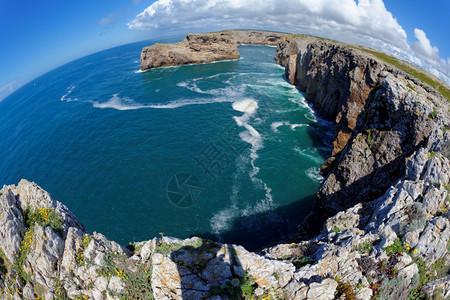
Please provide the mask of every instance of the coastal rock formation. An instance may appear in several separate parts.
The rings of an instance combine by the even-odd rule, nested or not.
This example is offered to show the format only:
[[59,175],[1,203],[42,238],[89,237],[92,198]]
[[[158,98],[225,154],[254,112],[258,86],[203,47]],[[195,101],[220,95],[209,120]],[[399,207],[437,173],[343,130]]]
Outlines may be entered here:
[[94,299],[266,299],[335,299],[341,297],[369,300],[378,295],[379,299],[406,299],[408,295],[450,296],[448,280],[450,268],[450,231],[449,160],[439,153],[431,157],[427,151],[421,149],[408,158],[408,168],[405,177],[397,182],[381,197],[371,202],[358,204],[328,219],[319,235],[310,240],[296,243],[280,244],[257,253],[252,253],[237,245],[222,244],[196,237],[184,240],[163,237],[133,244],[125,248],[98,233],[88,234],[74,216],[60,203],[35,184],[22,179],[17,186],[4,186],[0,193],[0,294],[3,299]]
[[174,44],[169,44],[157,43],[151,46],[143,48],[141,55],[141,70],[146,70],[161,67],[191,64],[207,63],[221,60],[236,59],[240,57],[237,47],[240,44],[267,45],[277,45],[280,40],[284,35],[283,33],[260,31],[235,30],[231,31],[225,31],[213,33],[192,34],[188,34],[184,41]]
[[424,298],[445,299],[450,297],[450,129],[449,103],[430,88],[411,76],[371,56],[345,46],[311,37],[295,39],[281,37],[276,59],[286,67],[286,75],[293,84],[306,91],[307,98],[316,108],[318,114],[335,121],[336,127],[333,156],[322,170],[326,176],[319,190],[316,208],[301,230],[311,238],[275,245],[254,254],[237,245],[223,244],[196,237],[183,240],[163,236],[124,247],[95,232],[91,235],[67,208],[34,183],[22,179],[17,185],[4,186],[0,191],[0,299],[287,299],[420,299]]
[[450,125],[449,104],[442,96],[415,78],[363,51],[341,44],[310,37],[294,37],[281,42],[277,50],[276,61],[286,66],[286,75],[300,90],[305,91],[307,100],[311,102],[319,116],[334,121],[336,125],[332,155],[321,169],[325,179],[318,191],[315,210],[301,228],[302,234],[315,233],[326,218],[359,202],[371,201],[385,193],[389,187],[404,176],[407,168],[405,160],[418,150],[424,148],[432,154],[449,147],[450,134],[447,129]]
[[206,63],[216,61],[231,59],[237,59],[240,57],[237,46],[232,34],[228,32],[220,32],[216,33],[194,34],[188,34],[184,41],[174,44],[169,44],[157,43],[151,46],[144,48],[141,53],[141,70],[147,70],[153,68],[191,64]]

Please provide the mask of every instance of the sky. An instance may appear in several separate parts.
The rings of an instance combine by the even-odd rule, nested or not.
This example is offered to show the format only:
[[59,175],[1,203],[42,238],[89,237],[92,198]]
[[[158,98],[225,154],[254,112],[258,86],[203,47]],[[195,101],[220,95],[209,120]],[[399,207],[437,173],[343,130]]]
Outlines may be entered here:
[[409,1],[395,0],[159,0],[79,0],[75,1],[61,0],[0,0],[0,101],[15,90],[38,76],[75,59],[112,47],[133,42],[189,32],[202,32],[226,29],[256,29],[277,30],[285,32],[307,33],[336,39],[342,41],[363,44],[382,50],[419,65],[450,84],[450,0]]

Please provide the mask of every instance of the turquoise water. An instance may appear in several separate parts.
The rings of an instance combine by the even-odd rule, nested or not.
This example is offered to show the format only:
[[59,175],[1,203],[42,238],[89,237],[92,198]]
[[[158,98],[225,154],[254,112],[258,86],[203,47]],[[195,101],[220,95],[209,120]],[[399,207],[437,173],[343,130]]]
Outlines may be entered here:
[[142,47],[153,43],[147,41],[115,48],[88,56],[61,67],[31,82],[0,103],[0,184],[15,184],[22,178],[36,182],[71,209],[90,231],[96,231],[124,244],[133,241],[146,240],[161,234],[183,238],[195,235],[205,236],[227,242],[240,243],[252,250],[288,236],[312,207],[315,193],[320,183],[318,169],[329,153],[330,125],[317,119],[302,95],[284,79],[284,69],[273,62],[274,48],[263,46],[239,46],[242,59],[208,64],[164,68],[139,72],[139,57]]

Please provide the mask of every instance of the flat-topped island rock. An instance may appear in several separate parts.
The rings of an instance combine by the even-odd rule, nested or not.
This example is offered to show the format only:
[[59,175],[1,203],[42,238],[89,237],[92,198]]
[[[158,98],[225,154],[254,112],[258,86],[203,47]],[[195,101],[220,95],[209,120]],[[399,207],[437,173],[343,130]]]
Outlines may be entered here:
[[191,64],[207,63],[215,61],[234,59],[240,58],[236,42],[232,34],[228,32],[219,32],[221,33],[188,34],[182,42],[171,44],[158,43],[144,48],[141,53],[141,70],[146,70],[161,67]]
[[141,55],[141,70],[145,71],[153,68],[191,64],[198,64],[224,60],[237,59],[241,57],[236,46],[240,44],[263,45],[277,45],[280,40],[285,34],[281,33],[262,31],[236,30],[225,31],[210,33],[188,34],[184,40],[178,43],[171,44],[163,43],[159,43],[143,48]]

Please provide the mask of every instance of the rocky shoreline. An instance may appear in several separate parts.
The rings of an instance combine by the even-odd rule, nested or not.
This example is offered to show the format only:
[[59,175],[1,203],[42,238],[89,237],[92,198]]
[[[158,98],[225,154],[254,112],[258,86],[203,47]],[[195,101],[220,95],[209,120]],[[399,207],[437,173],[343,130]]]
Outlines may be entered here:
[[[322,168],[325,178],[318,192],[316,208],[299,230],[299,235],[290,243],[282,243],[255,253],[236,245],[222,244],[196,237],[183,240],[163,236],[124,247],[97,233],[90,234],[67,208],[34,183],[23,180],[17,185],[4,186],[0,193],[0,298],[5,299],[369,299],[450,299],[450,103],[428,86],[413,77],[370,55],[342,44],[311,37],[281,35],[278,39],[276,61],[285,66],[287,79],[305,93],[318,114],[336,123],[333,155]],[[256,34],[260,43],[269,43],[267,36]],[[243,30],[244,38],[232,37],[234,47],[246,37]]]

